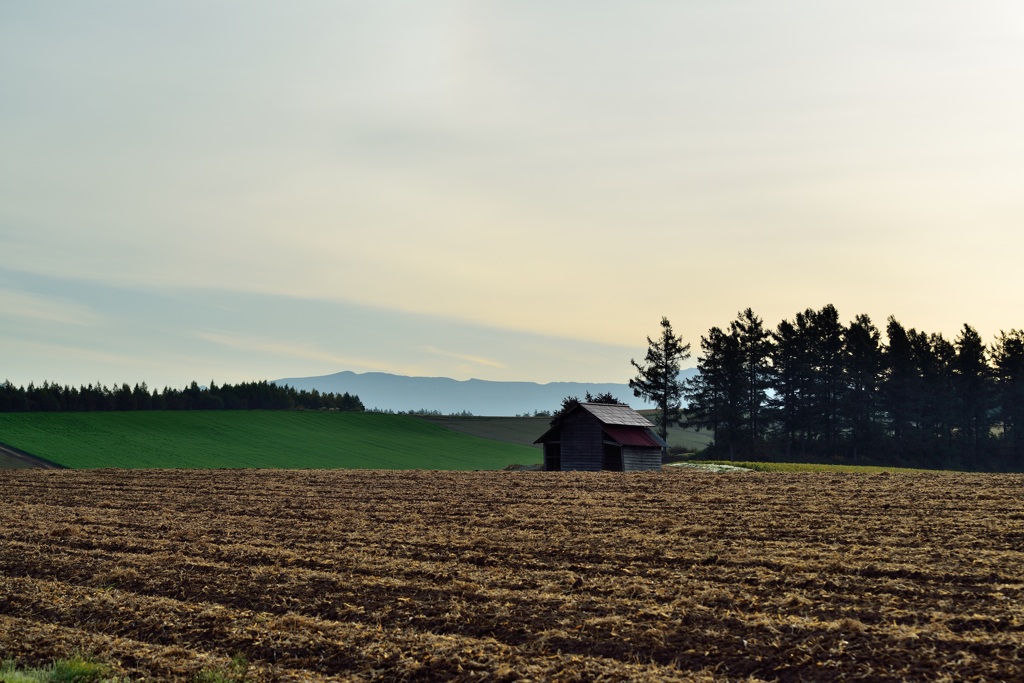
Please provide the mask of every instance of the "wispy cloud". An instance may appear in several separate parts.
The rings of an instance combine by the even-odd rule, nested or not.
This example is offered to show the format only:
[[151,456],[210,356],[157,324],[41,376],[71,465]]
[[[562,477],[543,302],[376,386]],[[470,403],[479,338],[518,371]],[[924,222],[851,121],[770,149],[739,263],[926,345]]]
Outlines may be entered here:
[[[89,363],[101,368],[109,367],[134,369],[147,367],[150,360],[124,353],[108,352],[70,344],[55,343],[15,338],[7,336],[0,336],[0,350],[21,353],[26,357],[33,356],[55,358],[59,358],[63,361]],[[41,379],[59,379],[56,377],[45,377]]]
[[334,367],[354,368],[379,371],[388,367],[387,363],[341,355],[312,345],[211,332],[198,332],[195,336],[206,341],[222,346],[234,349],[268,354],[324,363]]
[[72,325],[86,326],[99,324],[102,318],[98,313],[90,308],[62,298],[40,296],[16,290],[0,289],[0,317],[16,317]]
[[442,350],[432,346],[427,346],[422,348],[429,353],[488,367],[502,369],[506,367],[504,363],[494,360],[478,356],[463,354]]

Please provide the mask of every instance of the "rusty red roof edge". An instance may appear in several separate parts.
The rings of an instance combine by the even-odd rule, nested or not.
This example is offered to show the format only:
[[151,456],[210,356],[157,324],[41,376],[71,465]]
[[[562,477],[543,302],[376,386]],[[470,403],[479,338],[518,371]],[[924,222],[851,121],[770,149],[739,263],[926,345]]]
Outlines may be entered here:
[[615,441],[622,445],[661,448],[666,445],[657,435],[648,428],[636,426],[604,425],[603,430]]

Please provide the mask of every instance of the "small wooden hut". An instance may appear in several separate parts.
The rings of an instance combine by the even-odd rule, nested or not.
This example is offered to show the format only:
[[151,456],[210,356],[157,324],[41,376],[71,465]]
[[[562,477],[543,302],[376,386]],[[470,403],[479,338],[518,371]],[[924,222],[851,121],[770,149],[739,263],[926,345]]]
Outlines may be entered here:
[[579,403],[554,419],[550,428],[534,442],[544,445],[544,469],[550,471],[598,471],[602,470],[621,471],[639,471],[660,470],[662,449],[668,445],[651,429],[654,425],[627,405],[591,403]]

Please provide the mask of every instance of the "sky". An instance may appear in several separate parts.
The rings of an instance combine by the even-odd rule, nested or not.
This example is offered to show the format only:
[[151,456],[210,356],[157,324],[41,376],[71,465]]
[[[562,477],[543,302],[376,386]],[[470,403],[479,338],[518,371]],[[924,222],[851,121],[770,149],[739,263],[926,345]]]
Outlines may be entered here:
[[232,382],[355,371],[522,381],[626,382],[665,315],[697,354],[701,337],[750,306],[771,327],[805,309],[834,304],[846,322],[865,312],[883,329],[886,318],[952,339],[967,322],[989,342],[998,331],[1024,327],[1024,4],[1015,0],[657,1],[248,1],[0,3],[0,381],[182,386],[193,380]]

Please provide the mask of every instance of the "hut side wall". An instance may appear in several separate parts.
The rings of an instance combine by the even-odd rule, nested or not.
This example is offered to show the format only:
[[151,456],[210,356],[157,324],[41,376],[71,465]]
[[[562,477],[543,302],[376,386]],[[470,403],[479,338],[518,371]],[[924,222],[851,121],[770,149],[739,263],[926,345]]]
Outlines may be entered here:
[[561,466],[563,470],[601,471],[603,462],[603,451],[602,428],[600,422],[586,411],[578,410],[569,416],[563,423],[561,427]]
[[661,469],[661,450],[659,449],[634,446],[622,446],[624,471],[656,471]]

